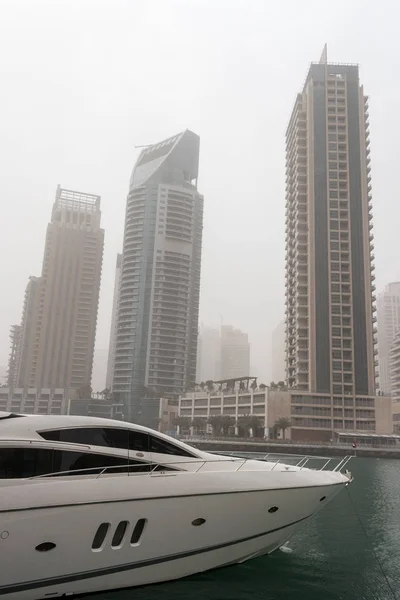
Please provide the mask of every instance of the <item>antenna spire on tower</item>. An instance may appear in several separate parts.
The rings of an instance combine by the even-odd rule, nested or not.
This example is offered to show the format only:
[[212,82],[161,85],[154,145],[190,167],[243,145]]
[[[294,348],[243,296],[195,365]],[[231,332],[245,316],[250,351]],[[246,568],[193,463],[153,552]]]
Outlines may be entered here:
[[327,43],[325,43],[321,56],[319,62],[321,64],[327,64],[328,61],[327,56]]

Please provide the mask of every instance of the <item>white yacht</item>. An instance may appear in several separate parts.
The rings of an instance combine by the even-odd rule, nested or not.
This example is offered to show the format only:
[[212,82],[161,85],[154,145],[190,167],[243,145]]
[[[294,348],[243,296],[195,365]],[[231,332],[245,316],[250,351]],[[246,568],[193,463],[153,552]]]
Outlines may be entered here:
[[0,596],[14,600],[32,600],[63,597],[172,580],[270,553],[284,544],[298,528],[351,481],[350,472],[342,473],[348,458],[342,460],[333,470],[327,470],[327,460],[320,469],[308,469],[307,457],[297,459],[297,464],[284,464],[279,460],[254,460],[206,453],[155,431],[126,422],[85,417],[0,413]]

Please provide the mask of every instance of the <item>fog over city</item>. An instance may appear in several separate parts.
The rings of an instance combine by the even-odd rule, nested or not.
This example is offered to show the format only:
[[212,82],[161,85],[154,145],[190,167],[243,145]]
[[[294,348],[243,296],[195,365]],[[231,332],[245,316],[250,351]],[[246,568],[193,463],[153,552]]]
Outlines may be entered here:
[[330,62],[359,63],[364,91],[370,98],[372,175],[377,292],[388,282],[400,280],[399,237],[400,208],[398,182],[399,99],[400,39],[398,33],[398,6],[394,1],[326,1],[208,0],[10,1],[0,0],[0,67],[2,87],[0,98],[1,224],[0,249],[2,281],[0,300],[0,366],[8,363],[10,325],[20,322],[25,287],[30,275],[40,275],[46,231],[57,185],[101,196],[102,226],[106,232],[96,344],[96,349],[108,350],[116,254],[122,251],[125,206],[130,174],[140,151],[135,146],[156,143],[187,128],[200,136],[199,192],[204,195],[204,220],[201,280],[200,323],[217,327],[223,322],[248,332],[251,345],[251,372],[267,383],[271,376],[271,332],[284,317],[285,204],[285,133],[294,99],[302,87],[308,63],[318,60],[326,42]]

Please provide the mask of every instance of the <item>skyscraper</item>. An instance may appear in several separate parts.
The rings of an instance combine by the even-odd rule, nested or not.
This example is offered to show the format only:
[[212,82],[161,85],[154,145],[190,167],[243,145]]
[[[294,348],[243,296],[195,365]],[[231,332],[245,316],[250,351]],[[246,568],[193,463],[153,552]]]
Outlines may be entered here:
[[378,295],[377,302],[378,345],[379,373],[379,391],[387,394],[391,394],[390,371],[390,360],[389,355],[393,340],[396,333],[400,328],[400,282],[395,282],[387,285],[382,292]]
[[159,397],[164,394],[176,395],[195,383],[197,346],[203,210],[203,199],[197,189],[199,154],[199,137],[187,129],[182,133],[142,150],[132,172],[126,208],[122,268],[118,310],[113,392],[116,403],[114,409],[115,416],[129,420],[148,422],[158,417]]
[[36,330],[39,308],[41,287],[42,281],[40,277],[31,276],[26,287],[22,315],[21,326],[20,354],[16,371],[16,386],[24,387],[24,385],[28,385],[29,381],[26,377],[27,369],[30,369],[34,359],[36,338]]
[[[391,398],[393,402],[397,404],[400,400],[400,330],[397,330],[393,337],[388,356],[389,364],[390,382]],[[399,413],[397,406],[394,413]],[[398,424],[396,422],[396,427]]]
[[116,341],[116,329],[118,306],[122,264],[122,254],[117,254],[114,288],[113,299],[111,323],[110,336],[109,348],[106,378],[106,388],[112,390],[115,359]]
[[10,333],[10,350],[7,373],[7,384],[9,388],[17,387],[18,383],[18,378],[19,366],[21,354],[21,347],[22,329],[21,325],[16,324],[11,326]]
[[[292,417],[292,427],[314,427],[324,429],[363,429],[363,423],[354,412],[354,398],[358,402],[360,396],[372,396],[375,392],[374,346],[376,342],[373,251],[372,214],[369,135],[368,100],[359,81],[359,69],[357,65],[327,63],[325,49],[320,62],[311,64],[302,92],[297,95],[286,135],[286,360],[288,386],[302,392],[322,394],[321,407],[306,409],[312,418]],[[345,403],[349,408],[343,412],[343,396],[352,396]],[[326,437],[332,434],[326,430]]]
[[20,366],[18,377],[19,385],[26,387],[45,388],[78,388],[91,382],[104,240],[104,231],[100,227],[100,196],[63,189],[58,186],[50,222],[47,230],[41,278],[31,278],[26,292],[22,322],[23,338]]
[[272,350],[271,363],[272,381],[276,383],[284,381],[286,377],[285,372],[285,322],[281,321],[272,332]]
[[222,325],[221,330],[221,379],[225,380],[227,379],[243,377],[250,375],[250,345],[248,339],[248,335],[240,330],[228,325]]

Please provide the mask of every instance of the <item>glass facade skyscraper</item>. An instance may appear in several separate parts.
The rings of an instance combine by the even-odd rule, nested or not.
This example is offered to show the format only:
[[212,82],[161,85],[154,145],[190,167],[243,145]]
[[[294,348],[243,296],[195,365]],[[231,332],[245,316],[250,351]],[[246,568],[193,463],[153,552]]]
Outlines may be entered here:
[[126,208],[123,250],[116,333],[113,383],[114,417],[153,425],[158,415],[160,396],[176,396],[195,383],[196,369],[203,211],[203,199],[197,189],[200,137],[187,130],[182,133],[142,150],[132,172]]

